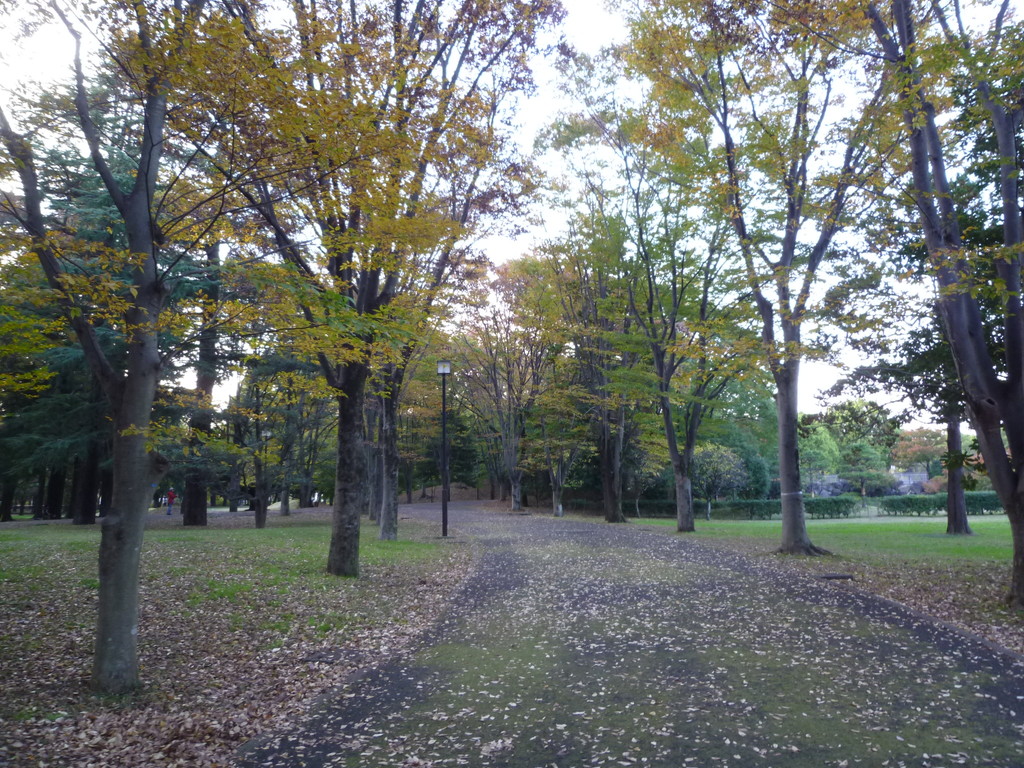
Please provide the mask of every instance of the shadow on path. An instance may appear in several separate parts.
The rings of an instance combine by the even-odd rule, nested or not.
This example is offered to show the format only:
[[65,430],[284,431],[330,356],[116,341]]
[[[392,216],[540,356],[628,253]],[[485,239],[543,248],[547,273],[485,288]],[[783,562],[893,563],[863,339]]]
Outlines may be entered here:
[[[629,525],[618,526],[477,510],[469,503],[452,505],[452,530],[479,542],[481,554],[473,575],[457,592],[447,618],[411,656],[383,664],[320,704],[295,730],[247,746],[238,766],[316,767],[321,766],[487,766],[525,768],[612,766],[998,766],[1024,766],[1024,663],[884,601],[702,546],[698,542]],[[402,506],[403,516],[437,517],[437,506]]]

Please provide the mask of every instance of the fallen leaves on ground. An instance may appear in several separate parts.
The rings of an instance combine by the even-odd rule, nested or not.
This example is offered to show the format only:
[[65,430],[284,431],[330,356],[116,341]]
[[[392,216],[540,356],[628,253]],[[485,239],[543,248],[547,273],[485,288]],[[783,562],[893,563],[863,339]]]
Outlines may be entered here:
[[[147,544],[140,590],[140,663],[145,689],[130,700],[94,698],[88,691],[96,589],[87,585],[95,569],[95,549],[53,551],[45,564],[46,581],[8,582],[0,609],[0,670],[0,764],[19,768],[31,766],[211,768],[228,765],[240,744],[300,717],[319,695],[344,683],[356,671],[388,659],[408,647],[438,620],[453,587],[461,582],[471,559],[465,548],[446,548],[438,557],[404,561],[399,568],[385,561],[365,564],[359,581],[325,576],[322,563],[309,561],[307,573],[289,573],[295,561],[282,556],[279,576],[252,581],[250,567],[226,544],[218,550],[215,530],[204,530],[203,561],[187,543]],[[324,559],[329,532],[327,510],[305,511],[293,518],[295,524],[323,523]],[[211,518],[211,527],[251,527],[251,518]],[[419,523],[409,524],[423,539],[434,535]]]
[[915,560],[879,556],[871,563],[845,557],[827,557],[810,558],[779,555],[765,548],[764,543],[747,539],[709,540],[701,541],[707,545],[741,553],[759,559],[770,559],[780,567],[793,569],[811,576],[819,576],[839,570],[854,577],[844,587],[878,595],[902,604],[916,611],[975,635],[1018,654],[1024,655],[1024,617],[1009,610],[1005,601],[1010,570],[1003,564],[965,561],[935,565]]

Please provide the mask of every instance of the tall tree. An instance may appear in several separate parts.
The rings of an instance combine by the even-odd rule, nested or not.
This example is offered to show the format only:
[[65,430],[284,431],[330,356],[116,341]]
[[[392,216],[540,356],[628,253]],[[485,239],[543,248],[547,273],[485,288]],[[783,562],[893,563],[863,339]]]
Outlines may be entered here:
[[[991,19],[969,13],[959,2],[918,4],[910,0],[894,0],[885,4],[868,3],[864,7],[881,55],[900,92],[894,111],[902,120],[912,179],[907,192],[921,224],[928,257],[940,289],[939,312],[989,476],[1009,518],[1014,548],[1009,604],[1024,611],[1024,308],[1021,298],[1024,232],[1021,173],[1024,166],[1024,102],[1020,97],[1020,74],[1024,60],[1020,44],[1022,26],[1013,16],[1009,0],[996,5]],[[977,252],[965,245],[959,219],[959,202],[951,183],[952,165],[958,161],[948,141],[950,126],[943,126],[942,117],[954,94],[965,101],[983,133],[990,138],[987,162],[999,172],[991,193],[999,205],[994,219],[1002,225],[1002,246]],[[986,324],[985,296],[995,299],[999,309],[991,324]],[[993,354],[993,349],[1002,349],[1002,359]]]
[[[169,114],[176,101],[188,88],[184,75],[203,69],[202,59],[211,48],[200,43],[196,33],[205,20],[203,0],[130,2],[114,0],[89,5],[80,17],[56,2],[40,13],[54,13],[65,26],[75,46],[71,110],[43,110],[40,123],[23,130],[15,126],[17,116],[0,109],[0,162],[6,178],[18,178],[19,193],[4,192],[3,212],[18,222],[25,237],[24,247],[36,254],[52,290],[108,399],[114,427],[113,448],[114,481],[110,511],[104,516],[99,561],[100,589],[92,686],[102,692],[121,693],[138,686],[138,571],[145,514],[154,485],[166,470],[166,459],[149,451],[151,413],[164,358],[159,347],[160,322],[169,293],[166,268],[196,240],[191,226],[196,197],[216,195],[198,175],[183,173],[161,180],[161,171],[166,168]],[[60,220],[47,197],[45,181],[50,170],[41,161],[47,137],[87,146],[92,175],[108,198],[124,240],[83,249],[72,216]],[[83,41],[97,38],[107,92],[91,91]],[[124,335],[127,351],[123,361],[111,359],[97,340],[97,326],[109,324]],[[110,132],[101,108],[120,110],[125,117],[122,130]],[[31,120],[30,112],[21,112],[22,123]]]
[[623,257],[626,241],[621,218],[611,212],[611,195],[602,186],[594,186],[580,199],[571,202],[576,208],[565,237],[544,245],[543,253],[549,267],[551,290],[561,304],[562,323],[580,368],[580,382],[587,392],[586,401],[593,416],[592,427],[600,476],[603,511],[607,522],[625,522],[622,501],[626,449],[632,434],[633,407],[640,400],[650,401],[649,381],[637,382],[637,365],[647,349],[646,343],[631,333],[632,323],[625,286],[629,271]]
[[804,329],[816,318],[815,289],[823,273],[841,254],[836,238],[851,217],[857,191],[874,174],[871,127],[882,87],[863,80],[853,66],[853,58],[805,30],[811,21],[827,26],[838,40],[856,39],[861,30],[841,7],[805,2],[736,4],[670,0],[642,10],[634,19],[630,61],[651,80],[666,121],[713,122],[720,140],[712,173],[725,194],[727,212],[744,265],[749,293],[760,316],[763,346],[776,387],[782,517],[781,552],[819,554],[806,530],[797,447],[797,400],[800,365],[808,350]]
[[[617,92],[623,80],[619,65],[576,57],[570,91],[585,109],[555,130],[565,136],[557,144],[582,145],[579,173],[588,189],[607,186],[628,243],[622,255],[629,267],[625,288],[636,332],[645,339],[658,390],[657,397],[669,459],[673,467],[678,531],[694,531],[690,467],[703,417],[713,411],[715,402],[738,371],[737,360],[749,371],[749,351],[738,353],[736,321],[729,317],[737,307],[725,297],[736,294],[738,272],[728,259],[726,240],[728,222],[724,217],[696,219],[691,213],[717,191],[699,184],[694,168],[704,164],[710,150],[708,129],[675,132],[669,139],[652,106],[633,105]],[[609,150],[613,161],[606,167],[590,162],[596,146]]]
[[[255,208],[281,256],[313,290],[300,300],[307,322],[317,327],[305,350],[317,354],[328,383],[336,390],[339,413],[334,519],[327,571],[337,575],[358,576],[359,519],[366,506],[363,405],[374,364],[390,363],[400,370],[404,353],[422,327],[417,299],[447,284],[460,270],[455,246],[472,222],[466,211],[484,212],[512,193],[522,180],[522,166],[503,162],[500,101],[529,84],[528,59],[538,31],[562,12],[555,0],[436,2],[293,3],[289,9],[295,34],[280,34],[277,10],[269,5],[224,0],[235,32],[249,41],[248,58],[229,65],[244,77],[266,77],[275,83],[274,89],[256,88],[261,97],[242,113],[232,107],[239,84],[225,90],[216,109],[226,118],[222,134],[223,150],[236,155],[217,161]],[[393,381],[384,391],[387,400],[397,395]]]
[[468,390],[466,404],[500,443],[504,473],[510,484],[512,510],[522,510],[522,487],[525,468],[523,453],[528,420],[538,398],[546,387],[546,376],[552,363],[551,344],[528,299],[529,284],[522,273],[517,273],[514,264],[498,268],[498,277],[492,285],[496,299],[466,323],[464,341],[458,347],[461,362],[459,374]]
[[736,491],[745,485],[748,479],[743,461],[737,454],[727,447],[711,443],[699,445],[694,454],[693,463],[695,486],[698,492],[705,500],[705,518],[710,521],[712,501],[724,494]]

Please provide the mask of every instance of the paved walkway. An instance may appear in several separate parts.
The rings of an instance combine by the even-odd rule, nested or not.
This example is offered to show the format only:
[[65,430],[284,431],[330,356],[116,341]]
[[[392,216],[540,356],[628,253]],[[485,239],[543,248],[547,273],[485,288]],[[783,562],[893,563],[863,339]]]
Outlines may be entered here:
[[[266,739],[242,758],[240,766],[406,766],[493,766],[505,768],[587,768],[599,766],[873,766],[1024,766],[1024,664],[985,645],[842,586],[782,573],[770,565],[700,546],[698,542],[633,525],[611,525],[475,511],[459,503],[451,509],[455,537],[479,541],[481,557],[474,575],[457,594],[451,614],[415,655],[380,667],[327,701],[293,732]],[[438,515],[437,507],[402,507],[402,515]]]

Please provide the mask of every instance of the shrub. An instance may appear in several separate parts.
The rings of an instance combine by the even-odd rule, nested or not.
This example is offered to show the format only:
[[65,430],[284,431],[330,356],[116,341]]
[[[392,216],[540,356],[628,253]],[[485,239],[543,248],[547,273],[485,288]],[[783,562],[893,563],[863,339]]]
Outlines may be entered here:
[[852,515],[856,509],[858,502],[856,498],[842,497],[833,497],[829,498],[810,498],[804,500],[805,513],[813,518],[829,518],[848,517]]
[[[945,512],[946,500],[946,493],[925,495],[911,495],[881,498],[877,500],[878,507],[885,513],[893,515],[937,515]],[[1001,514],[1003,509],[996,493],[991,491],[965,492],[967,511],[970,515]]]
[[[676,505],[674,500],[670,499],[647,499],[641,498],[639,504],[639,509],[640,515],[644,517],[667,518],[674,518],[676,514]],[[636,509],[635,503],[629,500],[624,500],[623,505],[623,510],[627,515],[634,514]],[[698,501],[694,500],[695,511],[698,508]]]
[[885,497],[877,499],[876,504],[884,514],[895,515],[937,515],[945,508],[945,494],[933,494],[931,495],[910,495]]
[[712,517],[718,516],[722,519],[770,519],[774,516],[781,514],[781,501],[777,499],[764,500],[759,498],[752,500],[737,500],[723,503],[713,507]]
[[965,493],[966,506],[968,514],[976,515],[993,514],[1003,514],[1004,510],[997,494],[993,491],[974,491]]

